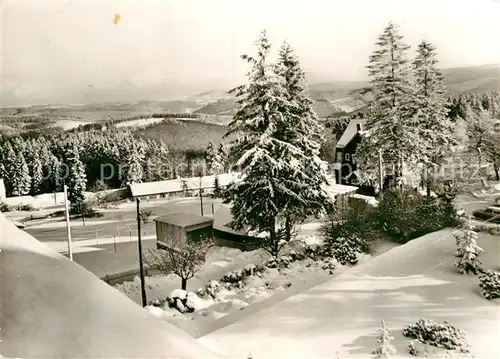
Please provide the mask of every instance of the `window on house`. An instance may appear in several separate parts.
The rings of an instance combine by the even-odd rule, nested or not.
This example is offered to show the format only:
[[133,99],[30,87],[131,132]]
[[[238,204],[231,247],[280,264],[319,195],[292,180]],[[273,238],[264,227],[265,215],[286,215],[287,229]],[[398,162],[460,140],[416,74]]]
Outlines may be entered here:
[[350,161],[350,154],[346,153],[345,155],[345,159],[346,161]]

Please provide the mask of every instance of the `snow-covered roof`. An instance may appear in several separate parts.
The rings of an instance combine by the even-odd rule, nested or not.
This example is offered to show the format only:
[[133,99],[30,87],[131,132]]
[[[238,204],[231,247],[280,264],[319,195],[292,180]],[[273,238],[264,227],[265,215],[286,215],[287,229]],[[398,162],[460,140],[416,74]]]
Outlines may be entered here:
[[164,223],[170,224],[181,227],[186,228],[202,224],[210,224],[213,220],[212,218],[188,213],[176,213],[169,215],[165,216],[154,219],[154,221]]
[[356,198],[362,200],[371,205],[375,207],[377,207],[379,202],[376,198],[372,196],[368,196],[355,193],[351,195],[351,197]]
[[[133,197],[142,196],[161,194],[165,193],[182,192],[183,190],[183,181],[185,181],[188,190],[197,190],[200,186],[199,177],[189,177],[191,178],[175,179],[162,181],[139,183],[134,183],[129,186]],[[227,173],[218,175],[220,186],[226,186],[237,179],[238,179],[240,173]],[[213,187],[215,175],[202,176],[201,188],[209,188]]]
[[343,185],[339,184],[331,184],[326,187],[326,191],[333,197],[331,198],[335,198],[335,196],[340,195],[354,193],[358,190],[358,188],[354,186]]
[[148,358],[216,358],[216,355],[201,345],[193,338],[173,325],[157,318],[84,268],[70,261],[27,233],[18,229],[0,213],[0,257],[2,264],[0,275],[0,281],[3,285],[0,305],[2,313],[1,344],[2,356],[10,358]]
[[364,119],[354,119],[349,122],[349,123],[346,129],[339,140],[336,145],[336,148],[343,148],[349,144],[356,135],[358,132],[358,125],[361,125],[361,129],[363,129],[364,124],[365,126],[366,120]]

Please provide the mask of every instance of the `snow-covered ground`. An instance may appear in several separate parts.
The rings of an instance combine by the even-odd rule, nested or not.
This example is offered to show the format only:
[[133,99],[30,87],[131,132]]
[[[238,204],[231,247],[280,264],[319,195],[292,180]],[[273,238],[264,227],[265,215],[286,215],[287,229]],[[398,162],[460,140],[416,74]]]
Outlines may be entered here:
[[[485,299],[480,294],[477,277],[457,274],[454,267],[455,240],[450,230],[443,230],[409,242],[355,267],[344,271],[333,279],[261,310],[254,311],[249,307],[242,311],[226,326],[200,338],[200,342],[209,348],[216,349],[228,358],[245,357],[251,354],[254,359],[267,358],[335,358],[337,354],[339,358],[369,358],[375,341],[375,334],[380,325],[380,319],[384,320],[395,339],[394,344],[398,352],[394,358],[408,358],[407,347],[409,340],[401,335],[404,325],[414,323],[422,317],[442,323],[446,321],[465,330],[471,347],[471,355],[455,355],[462,358],[471,357],[489,359],[500,358],[500,347],[497,342],[500,335],[500,306]],[[486,268],[498,267],[499,238],[481,233],[479,243],[483,248],[482,259]],[[444,352],[430,350],[429,357],[444,357]]]
[[[8,197],[2,201],[9,206],[14,208],[20,206],[27,205],[31,206],[36,209],[41,209],[49,207],[58,206],[64,205],[64,192],[56,192],[54,193],[49,193],[32,196],[28,195],[24,196],[12,197]],[[95,193],[89,192],[85,192],[86,199],[91,199],[95,197]]]
[[[337,263],[333,273],[325,267],[323,262],[307,258],[292,262],[289,267],[279,270],[275,268],[268,268],[261,273],[244,278],[242,287],[237,285],[222,289],[215,298],[201,298],[198,302],[198,308],[192,313],[181,314],[178,310],[165,305],[161,308],[155,307],[148,307],[152,314],[178,326],[193,335],[197,335],[215,330],[218,321],[222,318],[239,312],[265,301],[282,300],[295,291],[308,288],[316,284],[321,284],[346,269]],[[192,279],[188,281],[188,292],[194,292],[198,289],[207,285],[210,280],[215,280],[222,284],[221,278],[229,272],[242,269],[249,264],[260,265],[269,259],[269,255],[260,250],[245,252],[235,249],[220,247],[216,247],[208,254],[206,263],[200,272]],[[174,290],[180,287],[180,279],[172,274],[171,276],[156,276],[146,278],[147,300],[166,298]],[[318,234],[319,223],[311,223],[303,226],[299,236],[302,242],[309,245],[322,243]],[[133,282],[128,282],[115,286],[119,290],[136,302],[140,304],[140,282],[137,277]],[[371,257],[363,254],[360,258],[361,263],[368,261]],[[383,251],[392,248],[386,246]]]
[[128,121],[120,122],[115,125],[115,127],[119,128],[126,127],[141,127],[149,125],[156,124],[161,122],[165,119],[163,118],[141,118],[143,119],[132,120]]

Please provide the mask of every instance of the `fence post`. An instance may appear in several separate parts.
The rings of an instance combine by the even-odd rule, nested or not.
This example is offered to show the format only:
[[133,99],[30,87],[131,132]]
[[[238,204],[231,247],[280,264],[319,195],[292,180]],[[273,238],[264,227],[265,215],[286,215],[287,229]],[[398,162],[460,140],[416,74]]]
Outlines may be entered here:
[[113,236],[114,242],[114,251],[116,254],[116,236]]
[[212,215],[214,215],[214,203],[212,203],[211,206],[212,211]]
[[132,242],[131,237],[131,231],[129,227],[129,243],[131,243]]

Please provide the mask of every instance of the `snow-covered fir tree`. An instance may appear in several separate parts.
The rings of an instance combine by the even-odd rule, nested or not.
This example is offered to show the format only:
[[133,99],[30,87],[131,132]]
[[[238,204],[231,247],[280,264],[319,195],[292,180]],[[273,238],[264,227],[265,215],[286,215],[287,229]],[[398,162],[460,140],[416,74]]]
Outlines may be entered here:
[[40,193],[42,186],[44,178],[43,177],[43,173],[42,162],[40,156],[38,152],[34,152],[34,154],[30,166],[31,174],[30,172],[31,178],[31,193],[34,195]]
[[21,196],[29,193],[31,184],[31,178],[29,174],[29,168],[23,154],[24,145],[17,139],[12,142],[7,141],[4,145],[3,161],[5,176],[5,183],[7,195],[16,196]]
[[213,194],[215,198],[220,198],[222,194],[222,190],[220,186],[220,181],[218,175],[215,175],[213,185]]
[[142,182],[143,174],[143,161],[144,157],[136,144],[132,142],[127,150],[127,153],[125,161],[125,169],[126,173],[122,180],[122,184],[133,183],[137,183]]
[[214,165],[214,161],[215,163],[217,159],[217,154],[216,149],[214,143],[210,141],[207,147],[205,157],[205,162],[207,169],[208,173],[212,173]]
[[279,177],[288,178],[289,182],[288,186],[297,196],[289,196],[288,201],[284,207],[285,217],[285,240],[290,242],[293,225],[309,216],[319,215],[329,204],[331,199],[324,189],[324,185],[327,184],[326,163],[319,158],[321,144],[324,140],[323,129],[313,108],[313,101],[307,97],[307,86],[304,72],[300,67],[299,60],[289,43],[285,41],[280,48],[277,63],[275,67],[275,72],[284,88],[286,99],[281,110],[286,119],[280,130],[281,140],[290,144],[288,156],[291,160],[288,166],[284,166]]
[[411,73],[407,56],[408,46],[404,43],[397,26],[391,22],[383,31],[376,42],[376,48],[370,57],[370,61],[368,66],[371,86],[374,98],[371,104],[366,126],[362,140],[357,150],[357,157],[363,172],[363,181],[372,181],[377,177],[378,151],[381,151],[386,167],[393,168],[393,175],[398,183],[402,183],[403,165],[414,162],[416,154],[420,153],[422,144],[419,140],[418,130],[413,124],[410,103],[411,105],[413,94],[411,80]]
[[388,358],[396,353],[396,349],[394,347],[391,343],[394,338],[390,335],[389,331],[386,326],[384,320],[381,320],[381,327],[378,331],[378,334],[376,338],[376,343],[374,346],[372,353],[375,358]]
[[[417,154],[417,161],[425,164],[428,173],[433,165],[440,165],[445,157],[457,143],[453,134],[454,126],[447,116],[448,111],[445,96],[444,76],[437,67],[437,54],[434,45],[424,39],[417,47],[417,54],[413,61],[414,89],[413,103],[411,104],[414,115],[414,125],[419,131],[418,135],[422,142],[422,146],[416,147],[423,152]],[[427,191],[430,196],[430,176],[427,176]]]
[[67,177],[64,181],[68,188],[68,197],[72,209],[78,208],[85,199],[86,182],[87,183],[84,165],[80,159],[78,147],[79,146],[75,143],[69,145],[65,148],[64,159],[64,164],[67,170]]
[[477,243],[478,236],[473,227],[471,217],[469,217],[462,234],[457,236],[456,235],[457,250],[456,254],[457,260],[455,264],[461,274],[469,274],[469,272],[475,275],[481,271],[482,267],[482,263],[479,258],[480,254],[483,250]]
[[12,196],[20,196],[24,195],[29,194],[31,186],[31,179],[28,166],[22,152],[18,151],[14,156],[13,160],[11,163],[12,166],[9,171],[10,175],[9,177],[12,188]]
[[[231,211],[233,216],[230,226],[234,229],[246,228],[252,231],[263,233],[260,246],[276,257],[286,240],[285,220],[290,211],[290,203],[309,203],[313,191],[305,188],[308,184],[301,181],[308,176],[303,166],[307,159],[303,150],[292,141],[299,136],[292,133],[298,130],[289,123],[297,123],[299,118],[305,114],[298,104],[289,103],[284,79],[275,72],[276,68],[268,59],[271,45],[265,32],[262,32],[257,42],[257,54],[255,58],[247,55],[241,56],[252,66],[248,75],[249,83],[232,90],[237,94],[239,107],[229,127],[228,134],[237,133],[238,137],[229,145],[229,157],[237,160],[236,165],[241,169],[242,181],[230,185],[225,191],[224,202],[232,205]],[[291,175],[295,173],[296,179]]]

